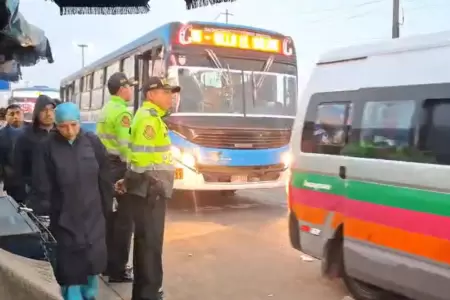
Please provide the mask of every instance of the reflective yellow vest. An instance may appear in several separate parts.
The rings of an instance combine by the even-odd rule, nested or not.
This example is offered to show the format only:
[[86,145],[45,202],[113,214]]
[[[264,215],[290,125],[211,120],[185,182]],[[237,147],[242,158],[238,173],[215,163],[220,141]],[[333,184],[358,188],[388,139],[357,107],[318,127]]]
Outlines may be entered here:
[[107,151],[110,154],[119,156],[121,160],[125,162],[128,161],[129,151],[129,146],[130,128],[132,116],[127,107],[127,103],[121,98],[117,96],[111,96],[110,100],[106,103],[101,112],[96,127],[96,132]]
[[165,113],[161,108],[149,101],[145,101],[143,105],[137,111],[135,115],[131,126],[130,147],[130,169],[137,173],[142,173],[153,170],[173,170],[171,147],[171,143],[167,126],[162,119]]

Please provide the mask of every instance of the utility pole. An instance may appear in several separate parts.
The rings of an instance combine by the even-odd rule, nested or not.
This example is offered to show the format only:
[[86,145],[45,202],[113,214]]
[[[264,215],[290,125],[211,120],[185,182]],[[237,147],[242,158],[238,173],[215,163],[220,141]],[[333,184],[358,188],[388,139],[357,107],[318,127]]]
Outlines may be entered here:
[[392,38],[395,39],[400,37],[400,0],[393,0],[393,9],[392,28]]
[[228,9],[226,9],[226,10],[223,14],[223,12],[218,15],[215,20],[217,20],[220,16],[225,15],[226,19],[226,23],[228,24],[229,20],[229,16],[234,16],[231,12],[230,14]]
[[85,64],[85,48],[89,47],[88,46],[87,44],[78,44],[77,46],[81,48],[81,52],[82,64],[82,68],[84,68]]

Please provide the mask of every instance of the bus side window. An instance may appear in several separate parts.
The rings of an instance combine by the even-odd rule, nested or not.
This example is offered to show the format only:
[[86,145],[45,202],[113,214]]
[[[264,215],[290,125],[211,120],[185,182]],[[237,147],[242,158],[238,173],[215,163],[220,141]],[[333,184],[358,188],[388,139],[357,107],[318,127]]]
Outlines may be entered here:
[[[123,73],[125,73],[128,79],[133,80],[135,79],[135,69],[134,71],[135,63],[135,58],[133,55],[122,60],[123,68]],[[128,100],[128,106],[131,106],[131,108],[134,104],[134,92],[135,87],[131,87],[131,98],[129,102]]]
[[80,82],[82,81],[81,78],[80,79],[76,79],[74,84],[73,95],[73,103],[74,103],[78,106],[79,106],[80,100]]
[[104,69],[96,70],[93,74],[93,88],[92,92],[91,109],[94,110],[100,109],[102,108],[103,100],[103,81],[102,83]]
[[149,68],[149,73],[151,69],[152,71],[151,75],[150,73],[149,76],[165,77],[166,74],[164,56],[164,47],[162,46],[158,46],[152,49],[152,68]]
[[352,111],[352,104],[349,102],[331,102],[316,104],[312,101],[306,115],[302,136],[302,143],[301,147],[303,152],[309,152],[318,153],[339,155],[346,143],[348,138],[348,133],[350,129],[351,125],[349,122]]
[[116,62],[106,68],[106,72],[104,80],[104,92],[103,96],[104,102],[103,100],[103,105],[107,103],[111,95],[110,94],[107,87],[107,82],[110,76],[114,74],[115,73],[120,71],[120,62]]
[[91,87],[92,79],[91,81],[92,75],[90,74],[83,77],[83,89],[81,94],[81,98],[80,109],[83,110],[89,110],[90,108],[90,102],[91,98],[90,95]]

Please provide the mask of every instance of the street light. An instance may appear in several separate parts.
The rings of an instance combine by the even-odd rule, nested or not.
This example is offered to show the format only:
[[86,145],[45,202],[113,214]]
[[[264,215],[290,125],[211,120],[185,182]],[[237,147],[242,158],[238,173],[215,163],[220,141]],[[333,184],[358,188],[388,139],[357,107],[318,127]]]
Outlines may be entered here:
[[85,48],[89,47],[88,46],[87,44],[77,44],[77,46],[81,48],[81,54],[82,64],[82,68],[84,68],[85,64]]

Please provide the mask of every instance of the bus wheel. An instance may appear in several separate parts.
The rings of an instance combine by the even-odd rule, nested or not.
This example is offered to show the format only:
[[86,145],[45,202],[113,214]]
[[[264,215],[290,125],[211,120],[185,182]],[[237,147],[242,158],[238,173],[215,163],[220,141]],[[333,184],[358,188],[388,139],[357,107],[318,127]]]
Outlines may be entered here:
[[226,197],[232,197],[236,194],[236,190],[222,190],[221,192],[220,190],[220,195]]

